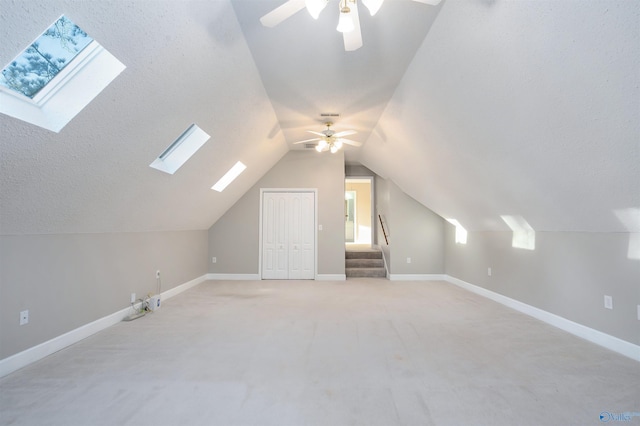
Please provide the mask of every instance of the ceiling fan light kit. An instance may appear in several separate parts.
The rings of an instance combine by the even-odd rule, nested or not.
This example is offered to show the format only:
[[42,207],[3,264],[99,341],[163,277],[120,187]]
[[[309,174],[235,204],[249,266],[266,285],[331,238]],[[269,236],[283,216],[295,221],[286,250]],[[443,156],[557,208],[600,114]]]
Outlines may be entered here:
[[320,140],[315,148],[317,152],[321,152],[325,150],[327,148],[328,144],[325,140]]
[[358,133],[354,130],[348,130],[335,133],[332,129],[331,131],[332,122],[327,122],[324,124],[328,127],[323,132],[319,132],[308,130],[306,131],[320,137],[296,142],[293,144],[301,144],[313,141],[317,141],[317,144],[314,149],[318,152],[330,151],[331,153],[335,153],[343,147],[343,143],[357,147],[361,146],[361,143],[359,142],[344,138],[344,137]]
[[347,33],[353,31],[355,27],[354,24],[350,8],[348,7],[347,2],[349,0],[345,0],[340,2],[341,5],[339,19],[337,28],[336,28],[338,32]]

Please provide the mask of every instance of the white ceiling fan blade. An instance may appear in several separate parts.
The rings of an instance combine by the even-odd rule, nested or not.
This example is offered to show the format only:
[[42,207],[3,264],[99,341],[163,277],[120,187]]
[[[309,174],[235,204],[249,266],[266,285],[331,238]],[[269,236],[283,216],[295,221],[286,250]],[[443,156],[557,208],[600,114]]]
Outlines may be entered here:
[[345,144],[346,144],[358,147],[362,145],[362,143],[348,139],[340,138],[338,140]]
[[323,137],[327,136],[323,133],[318,132],[310,130],[307,130],[307,132],[313,134]]
[[352,5],[350,3],[351,12],[350,12],[352,20],[355,28],[351,31],[343,33],[344,46],[346,51],[353,51],[359,49],[363,44],[361,32],[360,25],[357,2]]
[[295,142],[292,144],[299,144],[318,141],[321,139],[319,138],[312,138],[314,139],[309,139]]
[[338,138],[351,135],[358,133],[357,132],[353,130],[348,130],[346,131],[342,131],[334,134],[333,136]]
[[413,1],[429,5],[436,6],[442,1],[440,0],[413,0]]
[[305,0],[289,0],[283,4],[260,18],[262,24],[267,27],[274,27],[286,19],[290,17],[305,7]]
[[362,3],[368,8],[371,15],[372,16],[374,16],[383,4],[384,0],[362,0]]

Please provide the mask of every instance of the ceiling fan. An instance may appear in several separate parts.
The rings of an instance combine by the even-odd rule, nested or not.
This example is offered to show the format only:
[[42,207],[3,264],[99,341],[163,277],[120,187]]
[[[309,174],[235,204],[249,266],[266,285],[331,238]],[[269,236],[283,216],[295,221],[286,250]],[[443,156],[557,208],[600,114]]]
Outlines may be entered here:
[[320,137],[295,142],[293,145],[312,142],[318,142],[315,148],[318,152],[330,151],[332,153],[336,152],[345,144],[346,144],[358,147],[362,144],[359,142],[344,138],[346,136],[356,134],[357,132],[353,130],[348,130],[335,133],[332,129],[331,131],[332,122],[326,122],[325,124],[327,128],[322,132],[317,132],[309,130],[306,131]]
[[[339,0],[339,21],[336,30],[343,33],[344,46],[346,51],[353,51],[359,49],[363,45],[358,12],[358,0]],[[311,16],[317,20],[319,16],[330,0],[288,0],[280,6],[260,18],[261,23],[267,27],[274,27],[280,23],[306,7]],[[384,0],[360,0],[367,8],[373,17],[381,7]],[[413,1],[434,6],[439,4],[442,0],[413,0]]]

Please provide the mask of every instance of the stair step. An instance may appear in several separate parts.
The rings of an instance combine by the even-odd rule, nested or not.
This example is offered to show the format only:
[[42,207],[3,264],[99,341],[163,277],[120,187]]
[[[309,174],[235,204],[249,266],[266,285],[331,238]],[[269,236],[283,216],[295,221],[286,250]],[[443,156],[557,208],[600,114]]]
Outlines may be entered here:
[[378,277],[382,278],[387,276],[384,268],[346,268],[345,270],[347,278],[366,277]]
[[376,259],[372,259],[368,258],[364,259],[354,258],[347,258],[346,261],[346,268],[384,268],[384,263],[382,258]]
[[345,259],[382,259],[382,251],[376,251],[372,250],[370,251],[345,251]]

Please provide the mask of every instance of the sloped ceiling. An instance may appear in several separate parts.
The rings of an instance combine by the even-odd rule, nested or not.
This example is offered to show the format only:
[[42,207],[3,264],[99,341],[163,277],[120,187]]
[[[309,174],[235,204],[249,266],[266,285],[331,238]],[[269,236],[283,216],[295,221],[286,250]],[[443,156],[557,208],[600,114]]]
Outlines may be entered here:
[[537,231],[640,232],[640,2],[632,1],[447,1],[360,155],[363,165],[392,180],[410,195],[445,218],[455,218],[468,230],[508,230],[500,215],[521,216]]
[[[337,1],[332,0],[317,22],[303,10],[271,30],[261,26],[257,19],[285,0],[47,1],[0,0],[0,63],[5,64],[64,12],[127,66],[126,70],[58,134],[0,115],[0,234],[207,229],[290,149],[303,149],[292,142],[310,137],[306,129],[322,130],[320,112],[340,112],[335,130],[354,129],[363,148],[346,150],[345,157],[393,180],[404,191],[440,215],[457,219],[469,230],[507,229],[499,215],[521,215],[535,230],[624,232],[640,230],[640,22],[640,2],[618,0],[600,2],[495,0],[444,0],[437,8],[407,0],[387,0],[375,18],[360,11],[364,48],[346,53],[336,30]],[[196,123],[213,138],[173,176],[147,167],[190,123]],[[209,187],[239,159],[249,168],[222,194]]]
[[[372,17],[364,6],[360,6],[359,12],[363,46],[355,51],[345,52],[342,34],[336,31],[339,15],[338,0],[330,0],[316,21],[303,9],[273,28],[267,28],[260,23],[260,17],[281,5],[286,0],[231,0],[234,8],[290,149],[304,149],[304,145],[294,145],[293,142],[314,138],[306,130],[324,131],[322,123],[331,120],[335,123],[335,131],[354,130],[359,133],[349,138],[364,143],[366,141],[437,16],[440,8],[408,0],[390,0],[385,2],[377,15]],[[347,161],[357,161],[357,150],[347,146],[345,150]],[[339,113],[339,118],[321,118],[320,113]]]
[[[224,1],[10,1],[2,0],[0,62],[6,64],[63,13],[69,17],[127,66],[126,70],[58,134],[0,115],[1,140],[0,145],[0,233],[5,234],[207,229],[249,188],[288,151],[272,107],[230,4]],[[195,123],[212,137],[197,154],[172,176],[150,168],[149,164],[191,124]],[[248,169],[222,194],[209,189],[237,160],[245,163]]]

